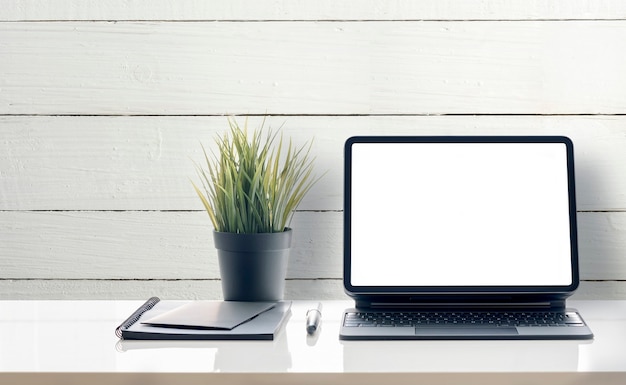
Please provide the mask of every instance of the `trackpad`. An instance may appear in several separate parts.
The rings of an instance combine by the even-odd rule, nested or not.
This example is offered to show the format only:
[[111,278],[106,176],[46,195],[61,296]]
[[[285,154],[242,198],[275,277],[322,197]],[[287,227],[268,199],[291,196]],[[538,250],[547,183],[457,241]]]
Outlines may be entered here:
[[514,327],[459,327],[448,326],[444,327],[415,327],[415,335],[420,336],[495,336],[518,335],[517,329]]

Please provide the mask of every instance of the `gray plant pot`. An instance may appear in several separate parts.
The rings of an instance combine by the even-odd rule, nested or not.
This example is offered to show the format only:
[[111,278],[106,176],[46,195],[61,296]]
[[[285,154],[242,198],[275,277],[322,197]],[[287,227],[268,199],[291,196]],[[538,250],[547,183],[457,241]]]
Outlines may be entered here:
[[224,300],[233,301],[277,301],[283,299],[285,282],[292,236],[292,230],[288,227],[285,232],[275,233],[241,234],[221,232],[213,232],[215,246],[217,250],[219,263]]

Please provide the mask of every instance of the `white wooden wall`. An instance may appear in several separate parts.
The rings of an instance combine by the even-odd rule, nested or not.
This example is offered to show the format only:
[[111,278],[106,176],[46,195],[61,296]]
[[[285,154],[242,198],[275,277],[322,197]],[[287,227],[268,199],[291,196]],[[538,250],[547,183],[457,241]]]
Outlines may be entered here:
[[314,137],[318,171],[328,173],[304,201],[294,220],[295,238],[287,285],[288,298],[346,298],[342,289],[342,148],[345,138],[357,134],[555,134],[571,136],[575,144],[582,285],[577,298],[626,298],[626,2],[619,0],[371,0],[365,1],[295,0],[175,1],[165,0],[2,0],[0,7],[0,299],[79,298],[142,299],[155,294],[164,298],[220,298],[221,292],[210,224],[189,182],[196,177],[192,160],[200,160],[200,142],[207,144],[227,127],[225,115],[233,114],[257,127],[266,115],[269,126],[285,125],[285,133],[302,142]]

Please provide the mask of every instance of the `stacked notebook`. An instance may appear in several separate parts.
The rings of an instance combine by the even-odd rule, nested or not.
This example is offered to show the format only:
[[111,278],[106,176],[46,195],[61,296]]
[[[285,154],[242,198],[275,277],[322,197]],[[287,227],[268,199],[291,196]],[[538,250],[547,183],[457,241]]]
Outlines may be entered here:
[[225,301],[195,301],[191,302],[171,301],[162,301],[154,296],[138,309],[116,329],[116,335],[123,339],[146,340],[273,340],[290,315],[291,302],[247,302]]

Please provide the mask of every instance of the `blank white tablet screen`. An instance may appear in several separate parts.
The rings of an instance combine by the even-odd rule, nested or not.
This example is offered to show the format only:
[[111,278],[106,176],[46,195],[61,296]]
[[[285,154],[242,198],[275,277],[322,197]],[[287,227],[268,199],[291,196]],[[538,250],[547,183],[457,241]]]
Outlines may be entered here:
[[566,286],[572,283],[571,255],[566,146],[562,143],[353,143],[351,165],[351,286]]

